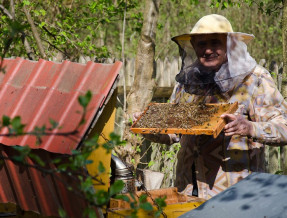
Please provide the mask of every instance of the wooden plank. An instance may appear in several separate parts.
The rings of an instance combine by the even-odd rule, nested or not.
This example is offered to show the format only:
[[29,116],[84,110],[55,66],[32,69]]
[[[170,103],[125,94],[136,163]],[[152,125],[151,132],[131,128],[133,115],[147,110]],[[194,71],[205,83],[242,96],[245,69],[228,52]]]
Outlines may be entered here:
[[[165,201],[167,205],[178,203],[191,202],[202,202],[206,201],[204,199],[193,196],[184,195],[184,194],[178,192],[176,187],[172,187],[168,188],[165,188],[153,190],[149,190],[148,193],[149,191],[150,196],[147,197],[147,202],[151,203],[154,207],[155,205],[153,201],[150,197],[151,195],[153,199],[166,197]],[[110,203],[109,209],[117,210],[122,209],[130,209],[130,205],[128,202],[118,199],[111,198]],[[137,191],[134,196],[137,200],[141,195],[145,195],[147,193],[144,191]],[[131,194],[124,194],[129,197],[132,202],[133,198],[129,195]]]
[[[173,91],[174,87],[173,86],[171,87],[156,87],[154,93],[153,97],[155,98],[162,97],[169,98],[171,95]],[[123,86],[118,86],[118,95],[123,95],[124,93],[123,94],[124,90],[123,92]],[[126,94],[128,94],[131,88],[130,86],[126,86]]]
[[[168,205],[167,206],[163,208],[163,212],[165,213],[168,218],[176,218],[185,213],[194,209],[198,207],[206,201],[201,201],[203,202],[190,202],[180,203]],[[109,210],[107,216],[107,218],[117,218],[130,217],[133,211],[129,209],[121,209],[117,210]],[[158,210],[155,206],[152,211],[146,211],[142,209],[139,209],[137,213],[137,217],[142,218],[152,218],[156,217],[155,214]],[[159,217],[163,217],[162,215]]]
[[215,114],[211,115],[210,121],[203,123],[203,125],[199,126],[193,126],[193,127],[189,129],[169,128],[139,128],[135,126],[137,126],[137,122],[144,116],[145,116],[148,109],[152,104],[160,104],[158,103],[153,103],[148,106],[145,110],[144,112],[132,126],[130,130],[135,133],[148,134],[178,134],[199,135],[203,134],[208,135],[212,135],[215,139],[220,133],[224,127],[226,123],[224,119],[220,118],[221,115],[225,113],[233,113],[237,110],[238,106],[238,102],[236,102],[231,104],[226,103],[216,104],[207,104],[205,105],[214,106],[219,106],[218,110]]

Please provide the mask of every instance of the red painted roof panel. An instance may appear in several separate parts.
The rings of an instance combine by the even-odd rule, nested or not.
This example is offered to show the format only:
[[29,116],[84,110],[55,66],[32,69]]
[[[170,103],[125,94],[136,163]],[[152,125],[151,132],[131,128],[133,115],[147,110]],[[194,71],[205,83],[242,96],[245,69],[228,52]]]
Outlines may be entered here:
[[[78,192],[76,187],[80,184],[77,178],[72,178],[65,174],[52,174],[44,173],[44,170],[40,171],[34,168],[25,166],[22,164],[17,164],[4,158],[16,156],[17,152],[13,148],[9,146],[0,145],[0,154],[3,160],[0,171],[0,203],[13,203],[19,205],[23,211],[33,211],[45,216],[59,216],[59,209],[63,209],[67,213],[68,217],[83,217],[84,210],[87,206],[83,194]],[[50,161],[58,157],[64,162],[68,155],[57,154],[51,153],[41,149],[36,149],[31,152],[39,157],[47,163],[46,169],[49,170],[58,167]],[[26,158],[27,164],[32,165],[38,165],[35,161],[29,158]],[[101,210],[95,207],[95,211],[100,218]],[[73,187],[73,190],[68,190],[68,186]]]
[[[110,92],[117,79],[121,65],[121,61],[113,64],[104,64],[89,62],[85,65],[68,61],[62,63],[58,63],[42,60],[36,62],[27,60],[20,58],[15,59],[4,59],[3,66],[6,74],[0,74],[0,118],[4,115],[11,117],[21,116],[23,124],[26,124],[25,131],[30,132],[34,130],[35,126],[42,127],[44,124],[47,128],[51,126],[49,119],[57,121],[62,128],[53,130],[53,135],[42,137],[43,142],[37,146],[35,136],[27,135],[19,137],[0,137],[0,143],[7,145],[18,145],[22,146],[27,145],[32,148],[41,148],[51,152],[69,154],[71,150],[77,148],[82,139],[88,131],[95,116],[101,108],[103,102]],[[93,96],[91,101],[87,108],[86,123],[78,128],[78,134],[67,136],[60,136],[56,134],[72,132],[77,127],[82,115],[78,112],[83,110],[78,102],[78,97],[85,94],[89,90],[92,92]],[[8,134],[7,128],[2,128],[0,134]]]
[[[46,216],[58,216],[60,207],[64,209],[70,217],[81,217],[87,205],[82,197],[75,193],[68,190],[68,186],[75,186],[80,183],[62,174],[46,174],[33,168],[14,163],[4,158],[14,156],[16,151],[9,146],[13,145],[28,146],[33,148],[32,152],[38,155],[45,163],[50,163],[45,167],[49,170],[58,167],[50,162],[56,157],[61,157],[61,160],[65,160],[66,154],[70,154],[72,149],[76,149],[89,130],[98,115],[102,110],[102,106],[106,99],[113,91],[122,62],[117,62],[113,64],[101,64],[89,62],[85,65],[66,61],[62,63],[55,63],[50,61],[40,60],[36,62],[18,58],[14,59],[4,59],[3,66],[6,74],[0,74],[0,120],[4,114],[10,117],[21,116],[23,124],[26,124],[25,131],[30,133],[37,126],[41,128],[44,124],[47,128],[51,126],[49,119],[57,121],[62,128],[53,130],[52,135],[42,137],[43,142],[39,145],[36,144],[36,137],[29,135],[18,137],[0,137],[0,154],[3,160],[0,170],[0,203],[6,203],[11,202],[17,204],[25,211],[34,211]],[[75,135],[60,136],[55,134],[68,133],[75,130],[81,118],[80,112],[82,109],[78,102],[78,96],[85,94],[89,89],[93,95],[85,117],[86,123],[80,127]],[[8,134],[7,128],[1,128],[0,134]],[[27,164],[34,165],[34,160],[27,158]],[[95,212],[100,216],[101,210],[95,208]]]

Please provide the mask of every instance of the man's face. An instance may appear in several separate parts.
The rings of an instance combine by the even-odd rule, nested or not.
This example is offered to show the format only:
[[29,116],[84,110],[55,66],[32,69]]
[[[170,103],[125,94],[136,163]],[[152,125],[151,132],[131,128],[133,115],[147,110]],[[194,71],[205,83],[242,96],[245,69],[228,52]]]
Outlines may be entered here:
[[195,51],[199,61],[203,66],[212,70],[218,71],[220,69],[221,65],[227,61],[226,50],[226,35],[224,34],[202,34],[204,35],[199,35],[193,36],[191,42]]

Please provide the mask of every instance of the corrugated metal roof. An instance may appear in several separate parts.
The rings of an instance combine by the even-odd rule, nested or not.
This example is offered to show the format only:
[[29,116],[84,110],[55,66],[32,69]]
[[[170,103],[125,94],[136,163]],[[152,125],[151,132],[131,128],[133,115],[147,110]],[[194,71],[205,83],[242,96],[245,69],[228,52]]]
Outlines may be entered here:
[[[30,132],[34,130],[35,126],[41,127],[45,124],[47,128],[51,126],[49,119],[57,121],[62,128],[53,130],[54,134],[64,133],[74,131],[81,118],[81,114],[77,112],[82,109],[78,102],[78,97],[85,94],[89,89],[92,93],[93,97],[88,107],[86,117],[86,123],[79,128],[77,135],[63,136],[55,135],[43,136],[41,145],[36,145],[36,136],[27,135],[15,138],[1,137],[0,142],[5,145],[18,145],[22,146],[27,145],[32,148],[41,148],[51,152],[69,154],[71,150],[77,148],[82,139],[88,131],[97,116],[117,79],[121,65],[121,61],[113,64],[103,64],[91,62],[84,64],[75,63],[68,61],[57,63],[41,59],[37,62],[27,60],[20,58],[15,59],[4,59],[3,66],[6,74],[0,74],[0,118],[5,115],[10,117],[21,116],[22,122],[27,125],[24,130]],[[0,134],[8,134],[7,128],[2,128]]]
[[[0,145],[0,154],[5,160],[1,163],[0,178],[0,203],[13,203],[19,205],[23,211],[33,211],[45,216],[59,216],[59,209],[63,208],[69,217],[82,217],[84,209],[87,207],[83,197],[78,193],[67,189],[68,186],[75,187],[80,184],[76,177],[72,179],[66,174],[49,174],[44,172],[44,170],[40,171],[32,167],[25,166],[22,164],[17,164],[9,160],[5,159],[5,157],[10,157],[18,155],[15,149],[9,146]],[[58,157],[64,162],[67,155],[51,153],[41,149],[36,149],[31,152],[37,155],[48,164],[44,167],[47,170],[55,169],[57,166],[50,161]],[[26,158],[28,165],[38,165],[35,161],[29,158]],[[95,212],[99,215],[101,211],[95,208]]]
[[[36,137],[29,135],[18,137],[0,137],[0,152],[3,157],[12,157],[17,152],[9,146],[16,145],[27,145],[33,149],[32,151],[48,164],[47,169],[54,169],[56,166],[50,162],[58,155],[64,160],[66,154],[70,154],[72,149],[76,149],[94,124],[101,113],[105,104],[115,88],[118,75],[122,62],[117,62],[113,64],[102,64],[90,62],[83,64],[66,61],[59,63],[42,60],[36,62],[19,58],[14,59],[4,59],[3,66],[6,74],[0,74],[0,120],[4,114],[10,117],[21,116],[22,122],[27,125],[24,130],[28,132],[32,131],[36,126],[40,127],[44,125],[50,126],[49,118],[57,121],[62,128],[53,130],[54,134],[71,132],[76,128],[81,118],[81,107],[78,101],[78,97],[85,94],[89,90],[94,94],[87,110],[86,123],[79,128],[77,135],[67,136],[52,135],[42,137],[43,142],[36,146]],[[86,206],[84,200],[76,194],[67,189],[67,185],[77,185],[78,181],[61,174],[49,175],[35,169],[14,163],[4,159],[0,169],[0,203],[6,203],[11,202],[17,204],[25,211],[34,211],[46,216],[59,216],[58,211],[61,207],[66,211],[69,217],[81,217]],[[3,127],[0,134],[7,134],[8,130]],[[27,158],[27,163],[34,165],[34,160]],[[99,217],[102,210],[95,210]]]

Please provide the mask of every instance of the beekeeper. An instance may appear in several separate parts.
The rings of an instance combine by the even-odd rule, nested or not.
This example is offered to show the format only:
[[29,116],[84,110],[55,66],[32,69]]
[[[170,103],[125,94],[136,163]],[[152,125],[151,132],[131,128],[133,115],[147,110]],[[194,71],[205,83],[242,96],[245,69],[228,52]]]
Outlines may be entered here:
[[221,117],[228,121],[222,133],[215,139],[211,136],[203,135],[198,136],[192,135],[184,135],[180,137],[176,135],[146,135],[145,137],[155,142],[170,144],[180,141],[181,147],[178,153],[178,160],[175,184],[181,192],[190,195],[196,195],[202,198],[209,199],[247,176],[252,172],[265,172],[264,153],[264,145],[282,145],[287,144],[287,105],[267,70],[257,64],[247,51],[247,45],[254,37],[253,35],[239,32],[234,32],[230,23],[224,16],[212,14],[203,17],[196,23],[190,33],[177,36],[171,39],[178,44],[182,61],[181,71],[176,76],[177,84],[171,97],[171,102],[220,103],[239,103],[239,107],[235,114],[226,114]]

